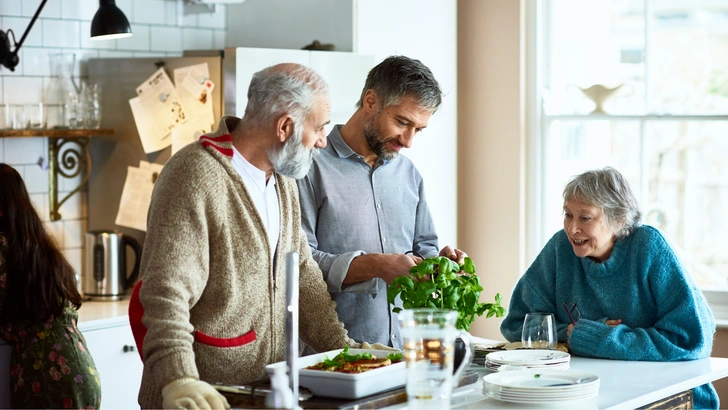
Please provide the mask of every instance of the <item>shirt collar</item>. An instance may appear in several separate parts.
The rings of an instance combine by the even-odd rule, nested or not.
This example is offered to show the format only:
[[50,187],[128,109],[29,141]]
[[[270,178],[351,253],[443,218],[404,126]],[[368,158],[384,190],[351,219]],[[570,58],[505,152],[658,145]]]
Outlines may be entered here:
[[[264,191],[267,185],[265,172],[252,165],[233,145],[233,155],[232,162],[242,170]],[[274,173],[269,180],[270,186],[274,186],[276,179]]]
[[[344,126],[338,123],[332,129],[328,136],[328,144],[337,155],[341,158],[347,158],[353,156],[359,157],[363,159],[361,155],[353,151],[349,145],[344,141],[340,133],[340,128]],[[386,160],[379,158],[377,160],[377,164],[381,163],[383,165],[387,164],[391,160]]]

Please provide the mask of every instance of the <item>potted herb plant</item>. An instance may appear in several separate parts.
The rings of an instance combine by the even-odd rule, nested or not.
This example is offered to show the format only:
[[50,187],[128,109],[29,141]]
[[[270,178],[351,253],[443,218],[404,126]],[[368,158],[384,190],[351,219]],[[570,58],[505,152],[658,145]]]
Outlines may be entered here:
[[[411,275],[397,277],[388,289],[387,296],[389,304],[394,304],[396,298],[399,294],[404,309],[427,308],[447,309],[457,311],[458,315],[456,325],[457,329],[469,332],[471,325],[476,318],[485,314],[488,319],[493,316],[502,317],[507,312],[501,304],[502,298],[500,293],[496,293],[494,303],[479,303],[480,294],[483,290],[478,277],[475,273],[475,265],[470,257],[465,257],[462,266],[444,256],[438,256],[424,259],[410,270]],[[459,346],[456,341],[456,368],[464,353],[464,345]],[[393,312],[398,313],[403,309],[395,306]]]

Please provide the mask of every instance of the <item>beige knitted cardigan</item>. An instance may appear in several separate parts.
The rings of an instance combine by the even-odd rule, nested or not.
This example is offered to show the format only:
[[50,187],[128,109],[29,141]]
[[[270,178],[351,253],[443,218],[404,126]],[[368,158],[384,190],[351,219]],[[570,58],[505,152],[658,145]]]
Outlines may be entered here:
[[240,120],[234,117],[225,117],[220,121],[218,130],[179,151],[167,163],[155,184],[148,216],[146,237],[142,255],[140,300],[144,308],[143,323],[148,328],[143,347],[145,363],[138,403],[144,408],[160,408],[162,404],[161,388],[169,382],[184,377],[194,377],[212,383],[242,384],[266,378],[264,365],[284,360],[285,305],[285,255],[292,250],[300,253],[300,338],[319,352],[358,344],[348,337],[335,312],[335,304],[330,298],[321,272],[312,257],[305,233],[301,229],[297,188],[294,180],[275,174],[280,212],[280,233],[276,251],[271,264],[270,248],[264,226],[240,176],[232,166],[232,140],[228,129],[234,129]]

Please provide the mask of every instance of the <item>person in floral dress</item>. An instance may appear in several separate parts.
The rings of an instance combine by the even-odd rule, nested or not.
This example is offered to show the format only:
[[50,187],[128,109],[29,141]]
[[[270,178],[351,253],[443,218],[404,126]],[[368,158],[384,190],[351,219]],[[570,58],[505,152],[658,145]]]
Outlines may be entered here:
[[0,337],[13,347],[10,363],[10,403],[13,408],[99,408],[101,401],[101,390],[99,376],[93,359],[77,326],[77,310],[81,304],[81,297],[75,285],[74,272],[46,230],[32,204],[24,183],[17,171],[8,165],[0,163]]

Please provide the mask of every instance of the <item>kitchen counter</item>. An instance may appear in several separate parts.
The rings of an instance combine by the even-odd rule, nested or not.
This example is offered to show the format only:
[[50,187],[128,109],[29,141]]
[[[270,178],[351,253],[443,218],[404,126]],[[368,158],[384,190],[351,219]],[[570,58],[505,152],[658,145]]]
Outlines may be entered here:
[[84,302],[78,312],[79,316],[78,327],[82,332],[128,324],[128,312],[129,298],[128,296],[123,299],[118,301],[96,301],[92,300]]

